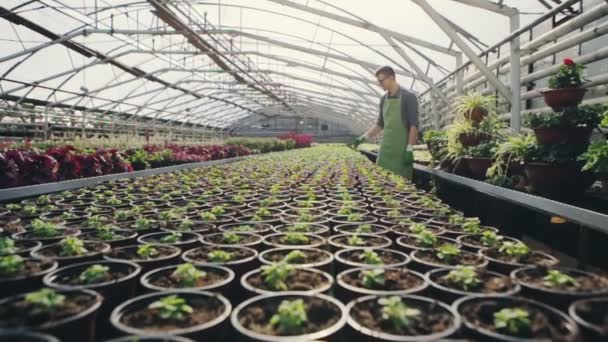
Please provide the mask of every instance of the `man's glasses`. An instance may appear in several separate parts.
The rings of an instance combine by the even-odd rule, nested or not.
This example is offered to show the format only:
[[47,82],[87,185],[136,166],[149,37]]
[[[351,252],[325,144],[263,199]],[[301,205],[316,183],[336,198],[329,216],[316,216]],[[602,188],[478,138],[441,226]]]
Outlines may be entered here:
[[377,80],[379,84],[383,84],[383,82],[387,79],[377,79]]

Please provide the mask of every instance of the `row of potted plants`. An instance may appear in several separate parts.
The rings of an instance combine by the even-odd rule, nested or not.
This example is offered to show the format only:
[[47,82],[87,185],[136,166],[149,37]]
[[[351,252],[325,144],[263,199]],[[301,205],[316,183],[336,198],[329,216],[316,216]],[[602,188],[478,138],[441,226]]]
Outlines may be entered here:
[[116,180],[88,188],[43,196],[7,205],[0,210],[3,230],[0,242],[0,282],[8,294],[29,293],[3,299],[0,309],[1,327],[32,326],[56,336],[90,340],[96,336],[108,337],[115,332],[134,335],[169,334],[199,339],[242,338],[264,340],[356,338],[394,340],[434,340],[446,337],[508,336],[574,339],[578,334],[577,324],[564,311],[577,299],[606,295],[606,280],[594,274],[556,266],[558,259],[534,249],[450,208],[433,195],[417,190],[412,184],[375,166],[345,147],[325,146],[257,157],[229,164],[129,180]]

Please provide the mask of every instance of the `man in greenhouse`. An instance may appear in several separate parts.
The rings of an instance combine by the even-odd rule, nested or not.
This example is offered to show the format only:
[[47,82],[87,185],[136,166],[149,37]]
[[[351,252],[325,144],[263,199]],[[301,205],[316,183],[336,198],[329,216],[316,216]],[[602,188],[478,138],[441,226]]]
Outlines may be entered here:
[[375,74],[378,82],[386,93],[381,99],[378,119],[375,125],[355,141],[355,147],[383,132],[383,137],[377,160],[377,165],[412,180],[414,158],[413,153],[413,146],[417,143],[418,131],[418,102],[415,94],[401,87],[396,79],[395,71],[389,66],[384,66],[377,70]]

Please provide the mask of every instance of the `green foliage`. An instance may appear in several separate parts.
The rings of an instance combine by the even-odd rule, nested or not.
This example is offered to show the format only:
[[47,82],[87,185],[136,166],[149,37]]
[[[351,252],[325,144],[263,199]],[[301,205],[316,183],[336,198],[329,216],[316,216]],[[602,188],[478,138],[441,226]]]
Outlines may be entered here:
[[281,151],[289,150],[295,148],[295,142],[290,139],[286,140],[282,140],[275,138],[260,138],[238,137],[233,137],[225,141],[225,144],[232,145],[241,145],[246,147],[254,151],[259,153],[263,153]]
[[187,287],[191,287],[195,285],[201,278],[205,277],[206,273],[197,269],[195,266],[189,263],[185,263],[178,266],[174,272],[173,272],[171,277],[177,280],[181,286]]
[[4,277],[9,277],[17,274],[25,269],[24,261],[22,257],[18,255],[8,255],[0,258],[0,275]]
[[435,246],[438,240],[436,234],[426,229],[415,235],[415,238],[418,243],[422,246],[428,248]]
[[91,228],[95,229],[107,224],[108,223],[108,219],[106,217],[98,215],[94,215],[87,218],[83,225],[85,229],[86,228]]
[[210,222],[217,221],[217,217],[213,213],[204,211],[199,213],[199,217],[200,217],[202,221],[206,222]]
[[458,246],[453,244],[446,243],[436,248],[437,253],[436,256],[441,260],[443,260],[449,263],[451,262],[462,253]]
[[135,221],[135,223],[134,228],[137,230],[146,230],[151,229],[156,222],[155,220],[146,218],[140,218]]
[[292,245],[300,245],[307,244],[310,242],[310,238],[307,236],[303,234],[299,233],[286,233],[285,235],[280,238],[280,241],[287,244]]
[[22,207],[20,213],[27,216],[32,216],[36,214],[38,210],[36,206],[32,205],[26,205]]
[[576,162],[578,156],[585,152],[585,146],[579,146],[575,144],[557,144],[553,145],[532,145],[524,157],[525,161],[539,162],[557,165],[571,165]]
[[481,227],[479,218],[467,218],[463,224],[462,223],[462,227],[463,231],[468,232],[466,233],[476,234],[481,232]]
[[383,264],[383,262],[379,255],[373,250],[371,249],[366,249],[361,253],[360,253],[358,257],[363,263],[368,264],[378,265]]
[[56,225],[50,222],[46,222],[39,219],[34,219],[31,224],[31,226],[33,229],[33,234],[37,237],[41,237],[41,238],[57,236],[59,232]]
[[506,308],[494,313],[494,325],[497,330],[504,330],[511,334],[518,334],[522,332],[530,329],[531,325],[531,321],[528,312],[520,308]]
[[478,276],[474,268],[470,266],[458,266],[457,269],[451,270],[445,277],[446,280],[464,290],[464,291],[468,291],[480,285],[481,281]]
[[95,230],[95,231],[98,238],[104,241],[109,241],[113,240],[118,237],[114,230],[113,226],[109,225],[104,225],[99,227]]
[[226,211],[224,207],[225,206],[219,205],[215,206],[209,211],[214,215],[216,216],[220,216],[224,214],[225,214]]
[[144,244],[140,246],[139,246],[136,253],[140,257],[144,259],[149,259],[159,254],[158,250],[152,245],[150,244]]
[[372,226],[369,224],[361,224],[363,225],[358,225],[356,229],[355,228],[355,233],[360,234],[368,234],[372,233]]
[[277,330],[283,334],[297,334],[303,327],[307,323],[308,319],[305,305],[303,299],[298,299],[294,300],[283,300],[279,306],[276,314],[273,315],[270,320],[270,325],[276,327]]
[[354,234],[347,239],[347,244],[351,246],[361,246],[365,245],[365,241],[358,236],[357,234]]
[[577,158],[579,161],[586,162],[582,169],[584,171],[592,171],[596,173],[608,173],[608,140],[600,140],[592,143],[588,148],[586,152],[581,155]]
[[231,232],[226,232],[222,234],[221,241],[226,244],[237,244],[241,242],[242,238],[241,236],[235,233]]
[[565,108],[563,112],[542,112],[530,113],[524,117],[524,123],[526,127],[533,129],[537,128],[556,127],[575,127],[580,126],[595,127],[600,123],[601,115],[605,109],[602,105],[584,105],[584,106]]
[[572,286],[576,286],[577,282],[575,278],[561,272],[557,270],[548,270],[547,275],[543,278],[544,280],[543,285],[550,287],[560,287],[572,285]]
[[84,247],[84,242],[80,239],[76,237],[66,237],[59,242],[60,248],[61,246],[60,256],[77,256],[85,254],[89,251]]
[[361,271],[362,280],[363,284],[366,288],[371,289],[375,288],[379,286],[385,286],[385,273],[383,269],[372,269],[370,270],[365,270]]
[[382,306],[382,320],[390,321],[394,328],[399,331],[402,331],[410,326],[412,319],[420,315],[421,311],[417,309],[408,307],[399,296],[392,296],[390,297],[383,297],[378,299],[378,303]]
[[238,232],[251,232],[255,231],[255,228],[249,225],[238,225],[240,226],[232,227],[231,229]]
[[495,153],[497,147],[498,141],[491,141],[486,143],[482,143],[478,145],[463,148],[463,155],[467,157],[476,158],[491,158]]
[[215,250],[207,254],[208,259],[212,262],[226,262],[232,260],[232,255],[231,253],[220,250]]
[[191,231],[194,227],[194,221],[191,220],[187,218],[186,218],[182,220],[177,227],[178,230],[183,231]]
[[160,318],[167,320],[179,321],[182,320],[193,312],[193,309],[187,303],[185,299],[181,298],[176,295],[171,295],[162,298],[150,304],[148,308],[152,310],[157,310]]
[[182,237],[182,234],[178,232],[173,232],[165,236],[160,239],[160,242],[165,243],[172,244],[180,242]]
[[260,208],[256,211],[255,215],[257,215],[263,217],[267,217],[272,215],[271,211],[269,209],[265,208]]
[[477,93],[459,96],[455,101],[455,112],[459,118],[467,118],[470,116],[470,112],[476,109],[480,109],[490,114],[496,113],[496,103],[497,99],[496,96],[487,96]]
[[347,216],[347,221],[350,222],[361,222],[363,219],[363,215],[358,213],[353,213]]
[[16,253],[17,249],[14,240],[8,237],[0,237],[0,255],[4,255]]
[[264,283],[271,288],[278,291],[284,291],[288,289],[287,285],[285,282],[293,269],[294,268],[286,263],[281,262],[270,265],[266,265],[261,267],[262,271],[262,275],[264,278]]
[[115,210],[113,216],[116,221],[126,221],[131,219],[136,215],[130,210]]
[[95,264],[90,266],[82,272],[79,276],[79,280],[84,283],[89,284],[97,283],[101,280],[105,279],[109,271],[109,267],[98,264]]
[[512,256],[518,257],[527,255],[530,251],[528,247],[522,242],[516,242],[516,243],[509,241],[504,241],[499,249],[499,252],[507,255]]
[[47,288],[42,288],[40,290],[26,294],[25,299],[26,303],[33,307],[34,314],[35,312],[44,313],[51,312],[60,308],[64,305],[65,301],[65,296],[56,292],[55,290]]
[[483,245],[489,247],[495,247],[503,240],[503,236],[499,235],[495,232],[491,230],[486,230],[482,232],[482,235],[480,239]]
[[306,258],[306,256],[302,251],[298,250],[293,250],[286,255],[283,260],[285,263],[290,264],[296,263],[300,262]]
[[415,234],[419,234],[423,232],[428,230],[427,226],[425,224],[419,223],[412,223],[411,225],[410,223],[409,230],[410,232]]
[[550,77],[548,80],[548,84],[549,88],[554,89],[573,88],[577,88],[581,87],[583,83],[583,79],[582,75],[585,69],[584,65],[576,63],[572,63],[568,64],[564,64],[560,65],[558,72]]
[[337,212],[338,215],[347,216],[353,213],[353,207],[349,206],[345,206],[343,205]]

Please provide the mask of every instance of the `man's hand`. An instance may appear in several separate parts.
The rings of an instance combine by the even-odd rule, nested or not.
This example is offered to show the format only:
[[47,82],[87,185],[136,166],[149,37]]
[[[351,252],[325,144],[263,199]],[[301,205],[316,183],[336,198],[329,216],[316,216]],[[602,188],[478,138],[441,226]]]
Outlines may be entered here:
[[413,166],[414,162],[414,155],[413,151],[405,151],[405,160],[404,162],[406,167],[408,167]]
[[367,138],[364,136],[359,136],[361,137],[356,138],[353,144],[356,149],[360,144],[367,142]]

